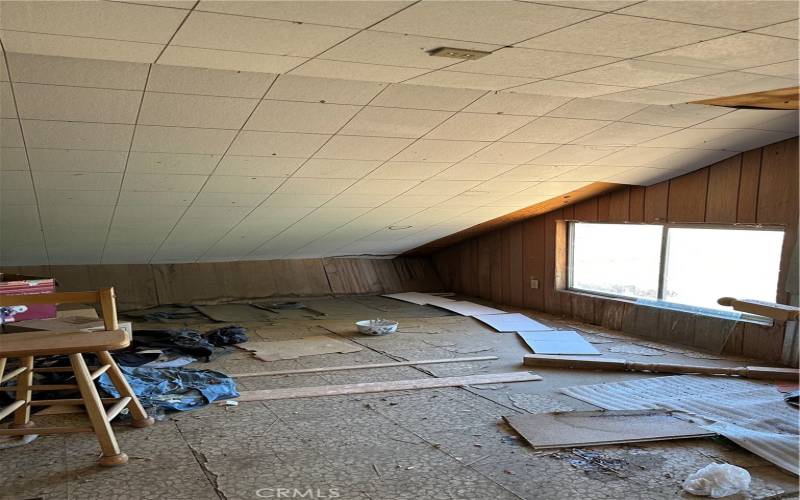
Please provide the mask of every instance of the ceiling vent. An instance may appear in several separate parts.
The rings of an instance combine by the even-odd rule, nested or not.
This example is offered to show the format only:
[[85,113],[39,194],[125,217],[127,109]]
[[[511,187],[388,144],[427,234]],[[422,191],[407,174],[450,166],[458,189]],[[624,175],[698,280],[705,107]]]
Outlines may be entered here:
[[435,56],[453,58],[467,60],[477,60],[492,53],[489,52],[467,49],[448,47],[440,47],[429,51],[429,55]]

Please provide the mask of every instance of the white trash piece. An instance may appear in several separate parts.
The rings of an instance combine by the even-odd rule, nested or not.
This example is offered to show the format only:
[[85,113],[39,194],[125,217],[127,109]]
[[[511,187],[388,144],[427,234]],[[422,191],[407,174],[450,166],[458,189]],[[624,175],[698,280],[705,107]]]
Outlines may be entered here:
[[684,490],[694,495],[716,498],[724,497],[748,490],[751,482],[751,477],[748,471],[742,468],[728,464],[711,463],[692,474],[684,481],[682,486]]

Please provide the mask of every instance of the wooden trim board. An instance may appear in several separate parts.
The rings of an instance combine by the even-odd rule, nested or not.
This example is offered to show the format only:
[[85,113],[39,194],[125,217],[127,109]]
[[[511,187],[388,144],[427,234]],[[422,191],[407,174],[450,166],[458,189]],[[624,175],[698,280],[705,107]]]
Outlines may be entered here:
[[484,356],[480,357],[471,357],[442,359],[394,362],[372,364],[337,366],[289,370],[258,372],[254,372],[228,375],[234,378],[239,378],[259,376],[298,374],[365,369],[433,364],[498,360],[498,356]]
[[[540,376],[527,372],[510,372],[506,373],[486,374],[452,377],[419,379],[323,386],[247,391],[242,392],[237,400],[241,402],[303,398],[338,395],[357,394],[422,389],[487,384],[534,381],[543,380]],[[218,404],[224,404],[224,400]]]

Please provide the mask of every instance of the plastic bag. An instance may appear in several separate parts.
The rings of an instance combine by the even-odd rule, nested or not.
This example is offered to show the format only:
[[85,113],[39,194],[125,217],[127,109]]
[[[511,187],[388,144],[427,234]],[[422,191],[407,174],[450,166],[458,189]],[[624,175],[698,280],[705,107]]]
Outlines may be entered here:
[[749,489],[751,477],[748,471],[742,468],[728,464],[711,463],[692,474],[685,480],[682,486],[684,490],[694,495],[703,496],[709,496],[713,498],[718,498],[728,496]]

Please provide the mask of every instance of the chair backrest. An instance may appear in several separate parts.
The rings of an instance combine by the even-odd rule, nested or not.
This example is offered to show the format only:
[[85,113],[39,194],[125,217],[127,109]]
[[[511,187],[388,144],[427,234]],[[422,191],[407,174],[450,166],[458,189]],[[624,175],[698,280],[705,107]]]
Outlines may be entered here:
[[20,305],[41,304],[100,303],[104,325],[106,330],[119,330],[116,307],[115,296],[113,287],[100,289],[99,291],[81,292],[63,292],[43,294],[11,295],[0,295],[0,307],[6,307]]

